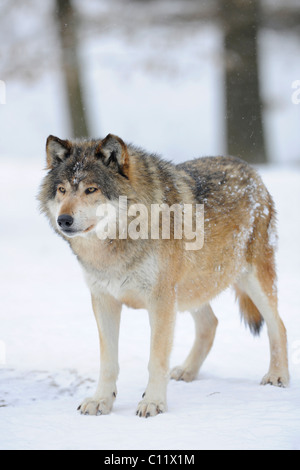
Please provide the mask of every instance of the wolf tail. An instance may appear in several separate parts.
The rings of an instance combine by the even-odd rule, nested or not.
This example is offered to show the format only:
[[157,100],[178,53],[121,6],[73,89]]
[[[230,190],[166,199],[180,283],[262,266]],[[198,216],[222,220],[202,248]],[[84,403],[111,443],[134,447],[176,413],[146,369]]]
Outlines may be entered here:
[[254,336],[259,335],[261,330],[264,323],[264,319],[255,305],[247,294],[239,289],[237,286],[235,286],[236,298],[238,300],[242,319],[244,318],[245,324],[249,326],[251,332]]

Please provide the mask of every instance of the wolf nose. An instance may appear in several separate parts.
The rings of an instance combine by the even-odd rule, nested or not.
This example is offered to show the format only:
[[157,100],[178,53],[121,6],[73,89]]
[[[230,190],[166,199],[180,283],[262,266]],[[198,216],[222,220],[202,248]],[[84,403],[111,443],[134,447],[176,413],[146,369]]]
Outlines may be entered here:
[[60,228],[64,230],[68,229],[72,226],[74,221],[73,217],[67,214],[63,214],[58,217],[57,222]]

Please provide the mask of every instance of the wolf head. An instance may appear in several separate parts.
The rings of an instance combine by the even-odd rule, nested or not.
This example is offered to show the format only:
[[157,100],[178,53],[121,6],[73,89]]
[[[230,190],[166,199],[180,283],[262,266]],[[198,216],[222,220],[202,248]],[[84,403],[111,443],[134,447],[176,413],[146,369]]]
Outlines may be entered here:
[[39,196],[42,211],[48,216],[54,228],[62,235],[69,238],[77,236],[84,236],[93,231],[97,223],[97,207],[101,204],[118,200],[120,196],[129,194],[131,189],[130,181],[130,166],[128,150],[126,145],[119,137],[109,134],[104,140],[78,140],[74,141],[62,140],[53,136],[48,137],[46,147],[48,173],[44,179]]

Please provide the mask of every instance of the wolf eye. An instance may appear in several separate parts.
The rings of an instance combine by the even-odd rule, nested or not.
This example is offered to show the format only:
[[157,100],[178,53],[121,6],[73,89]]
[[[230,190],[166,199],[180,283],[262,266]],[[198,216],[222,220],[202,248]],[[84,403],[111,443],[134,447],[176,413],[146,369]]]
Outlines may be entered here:
[[65,194],[66,192],[65,188],[61,186],[60,187],[59,185],[58,190],[61,194]]
[[88,187],[85,191],[85,193],[88,194],[86,195],[91,194],[97,191],[97,188],[91,187],[89,189]]

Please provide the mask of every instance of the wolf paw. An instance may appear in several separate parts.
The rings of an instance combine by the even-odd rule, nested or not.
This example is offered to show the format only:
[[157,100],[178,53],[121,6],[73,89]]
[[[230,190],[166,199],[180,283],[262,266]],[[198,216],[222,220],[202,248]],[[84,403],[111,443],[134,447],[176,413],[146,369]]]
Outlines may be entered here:
[[284,374],[281,375],[276,373],[267,373],[263,378],[261,382],[261,385],[265,385],[269,384],[275,386],[284,388],[288,387],[289,383],[289,377]]
[[158,414],[164,413],[166,410],[166,403],[162,402],[149,401],[145,399],[139,403],[136,413],[137,416],[142,417],[148,418],[149,417],[155,416]]
[[170,375],[171,379],[178,381],[181,381],[190,382],[196,379],[197,375],[197,372],[187,369],[189,368],[185,368],[182,366],[178,366],[174,368],[173,368]]
[[105,415],[109,414],[111,412],[114,400],[115,399],[109,398],[104,398],[100,399],[96,398],[88,398],[83,401],[83,402],[77,409],[81,414],[86,415],[95,415],[93,416]]

